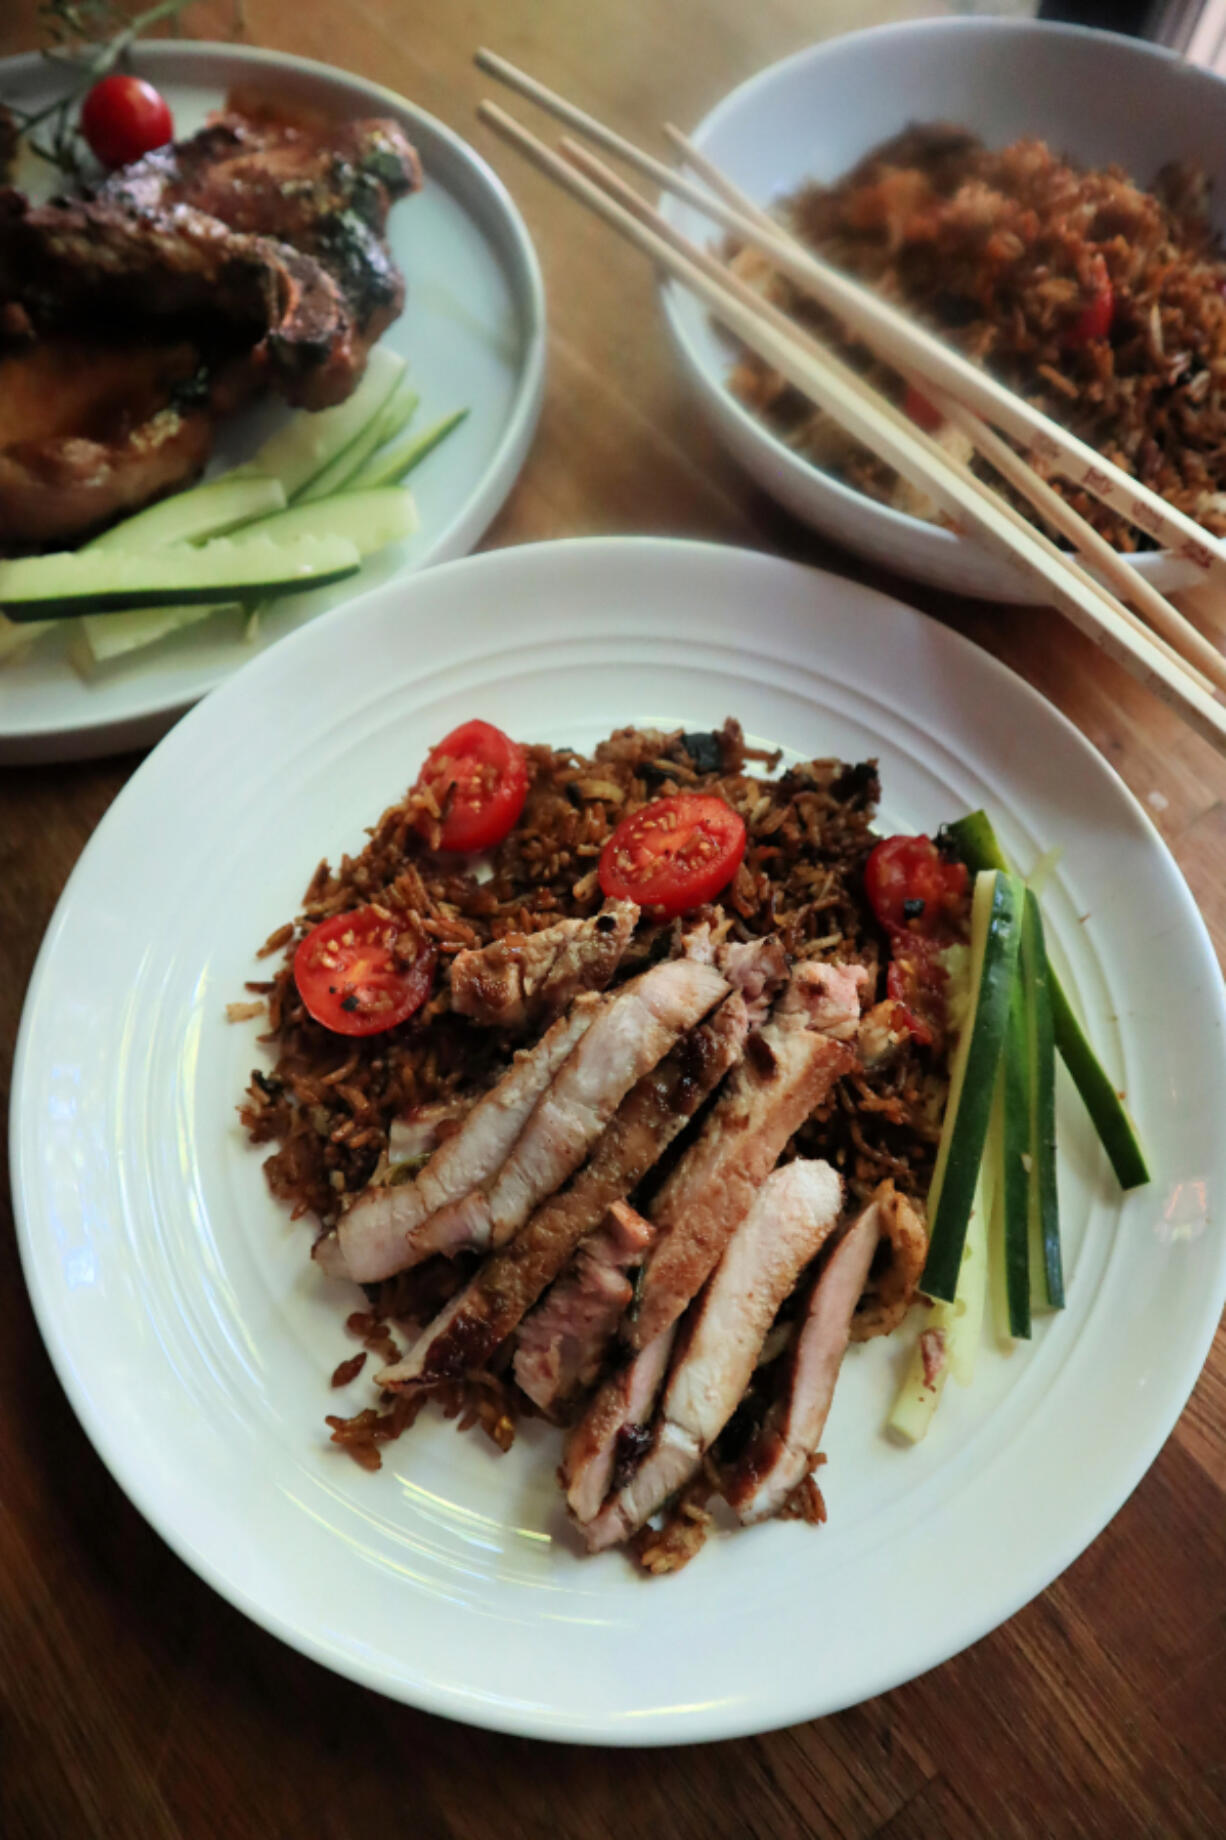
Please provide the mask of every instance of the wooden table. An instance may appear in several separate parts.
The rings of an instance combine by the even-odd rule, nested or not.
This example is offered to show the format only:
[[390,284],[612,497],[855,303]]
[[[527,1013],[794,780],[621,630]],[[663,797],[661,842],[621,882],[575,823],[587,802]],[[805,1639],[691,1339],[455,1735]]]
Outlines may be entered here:
[[[180,1564],[127,1502],[80,1431],[49,1366],[26,1298],[7,1211],[0,1230],[0,1826],[10,1840],[144,1840],[144,1836],[391,1836],[468,1840],[802,1835],[988,1837],[1223,1835],[1226,1822],[1226,1339],[1219,1342],[1179,1427],[1135,1495],[1093,1547],[1041,1598],[969,1652],[895,1693],[812,1725],[706,1749],[617,1752],[552,1747],[474,1732],[413,1712],[331,1676],[247,1622]],[[658,531],[753,544],[881,583],[973,637],[1039,687],[1093,739],[1152,813],[1200,901],[1220,952],[1226,941],[1226,765],[1052,614],[961,603],[885,580],[804,532],[752,489],[698,424],[667,350],[648,272],[474,125],[473,105],[486,88],[468,62],[476,42],[493,44],[640,140],[665,116],[690,123],[737,80],[815,36],[926,8],[796,0],[482,0],[411,8],[395,0],[247,0],[250,41],[344,64],[401,90],[473,140],[508,177],[542,255],[552,319],[549,400],[529,464],[487,543],[497,545],[577,533]],[[137,759],[0,773],[0,1070],[6,1082],[24,989],[45,927],[76,858]],[[34,0],[9,0],[0,27],[0,54],[35,45]],[[225,7],[198,5],[192,22],[201,37],[229,29]]]

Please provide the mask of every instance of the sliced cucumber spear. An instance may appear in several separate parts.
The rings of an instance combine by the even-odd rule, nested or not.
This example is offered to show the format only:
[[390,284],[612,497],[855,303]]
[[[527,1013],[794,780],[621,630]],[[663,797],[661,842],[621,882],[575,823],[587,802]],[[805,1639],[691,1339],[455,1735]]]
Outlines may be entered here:
[[353,544],[362,558],[412,534],[418,525],[413,494],[397,486],[375,490],[344,492],[325,501],[303,500],[264,520],[249,534],[240,532],[233,540],[237,546],[260,538],[283,544],[309,535],[342,537]]
[[392,485],[401,481],[456,428],[466,419],[469,410],[461,409],[447,416],[420,433],[373,454],[349,481],[346,489],[350,490]]
[[404,375],[404,360],[378,344],[371,351],[363,377],[351,396],[337,406],[314,413],[297,414],[261,447],[245,470],[278,477],[288,499],[293,499],[358,436],[380,412]]
[[284,507],[287,497],[279,479],[266,475],[234,472],[165,498],[115,525],[83,547],[91,553],[122,551],[132,553],[219,536],[251,521],[276,513]]
[[350,444],[315,476],[296,496],[297,504],[324,499],[355,483],[355,478],[377,448],[401,432],[410,420],[419,402],[419,395],[403,375],[388,400]]
[[1060,1241],[1056,1159],[1055,1052],[1049,969],[1039,904],[1032,890],[1026,889],[1019,962],[1021,987],[1025,1009],[1031,1143],[1029,1219],[1031,1307],[1063,1308],[1065,1302]]
[[[1049,986],[1055,1044],[1081,1097],[1122,1189],[1128,1190],[1148,1183],[1151,1177],[1135,1127],[1119,1095],[1089,1043],[1055,971],[1049,971]],[[946,825],[946,832],[971,871],[1008,868],[990,821],[982,810]]]
[[1008,1332],[1013,1338],[1031,1338],[1030,1217],[1032,1142],[1031,1092],[1025,999],[1020,977],[1013,986],[1000,1077],[1000,1166],[999,1175],[1003,1266]]
[[221,538],[199,547],[177,546],[138,555],[121,552],[69,552],[0,563],[0,605],[17,622],[66,617],[118,608],[199,603],[283,593],[338,580],[357,571],[361,558],[356,545],[343,537],[310,535],[279,544],[255,535],[243,541]]
[[970,1002],[952,1062],[950,1087],[928,1205],[931,1241],[919,1288],[934,1299],[954,1300],[966,1233],[979,1175],[1017,965],[1023,907],[1023,889],[1016,877],[990,870],[977,875],[972,908],[970,983]]

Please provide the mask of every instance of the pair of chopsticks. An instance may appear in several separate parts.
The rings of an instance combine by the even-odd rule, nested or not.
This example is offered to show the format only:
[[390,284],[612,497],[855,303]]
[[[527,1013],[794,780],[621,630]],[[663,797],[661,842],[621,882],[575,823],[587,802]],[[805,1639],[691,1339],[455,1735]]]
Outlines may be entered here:
[[812,335],[755,292],[723,262],[680,233],[605,163],[568,136],[558,154],[494,104],[483,102],[477,113],[529,160],[706,303],[713,316],[851,434],[938,503],[957,522],[1027,569],[1074,624],[1188,720],[1213,745],[1226,753],[1226,710],[1214,697],[1226,687],[1226,660],[1208,640],[1085,521],[998,431],[1003,432],[1202,571],[1205,582],[1226,587],[1226,552],[1210,534],[872,292],[815,257],[747,198],[674,127],[664,131],[700,181],[659,161],[495,54],[481,50],[476,64],[765,255],[780,272],[829,309],[967,435],[975,448],[1118,592],[1065,551]]

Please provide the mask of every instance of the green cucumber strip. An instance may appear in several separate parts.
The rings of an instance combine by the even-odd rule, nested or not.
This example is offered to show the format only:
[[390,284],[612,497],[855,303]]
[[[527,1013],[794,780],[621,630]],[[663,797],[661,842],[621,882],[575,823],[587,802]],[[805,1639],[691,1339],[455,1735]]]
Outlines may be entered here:
[[1019,964],[1026,1015],[1031,1143],[1030,1194],[1031,1303],[1057,1310],[1065,1304],[1060,1239],[1056,1164],[1055,1051],[1049,972],[1041,914],[1033,890],[1026,889]]
[[1006,1038],[1000,1073],[1001,1105],[1001,1166],[1004,1280],[1009,1334],[1016,1339],[1031,1338],[1031,1280],[1030,1201],[1032,1190],[1032,1131],[1029,1045],[1025,999],[1021,978],[1015,977],[1010,999]]
[[1010,995],[1016,972],[1023,902],[1021,884],[1011,876],[988,870],[977,877],[972,913],[971,1004],[954,1055],[949,1093],[928,1204],[931,1242],[919,1287],[931,1297],[951,1301],[955,1295],[966,1232],[983,1155],[994,1088],[1006,1030]]
[[998,1076],[990,1118],[985,1162],[991,1162],[994,1172],[991,1210],[989,1220],[989,1283],[994,1327],[997,1341],[1003,1347],[1011,1346],[1012,1338],[1007,1292],[1004,1212],[1003,1061]]
[[148,606],[189,604],[261,597],[339,580],[357,571],[361,558],[355,544],[340,536],[309,535],[280,544],[257,536],[240,541],[220,537],[198,548],[182,545],[135,555],[125,552],[66,552],[0,563],[0,604],[13,620],[23,622]]
[[328,465],[324,467],[296,497],[296,503],[305,503],[328,497],[353,485],[357,475],[377,448],[402,431],[413,415],[420,399],[407,377],[402,377],[386,404],[370,421],[365,429]]
[[337,494],[324,501],[302,500],[231,539],[237,548],[251,542],[268,540],[281,544],[311,535],[342,538],[352,543],[362,558],[412,534],[418,523],[412,494],[399,486],[379,489]]
[[124,551],[133,553],[222,535],[240,525],[279,511],[286,503],[282,482],[272,476],[228,473],[215,480],[169,496],[118,523],[82,547],[91,552]]
[[137,650],[153,644],[177,630],[200,622],[219,612],[232,610],[238,603],[230,602],[214,603],[193,606],[152,606],[105,614],[90,614],[82,617],[80,638],[70,646],[70,659],[81,675],[92,676],[102,667]]
[[314,412],[300,411],[263,445],[242,472],[270,474],[279,479],[287,498],[292,500],[357,437],[380,412],[403,376],[405,361],[380,344],[370,352],[365,372],[356,389],[345,401],[329,409]]
[[389,485],[400,482],[431,452],[466,419],[469,412],[466,408],[452,413],[419,434],[373,455],[350,481],[347,490]]
[[[1048,972],[1055,1044],[1081,1098],[1122,1189],[1126,1191],[1147,1184],[1152,1178],[1132,1119],[1093,1050],[1054,970]],[[981,809],[943,827],[971,871],[990,869],[1004,870],[1009,868],[987,815]]]

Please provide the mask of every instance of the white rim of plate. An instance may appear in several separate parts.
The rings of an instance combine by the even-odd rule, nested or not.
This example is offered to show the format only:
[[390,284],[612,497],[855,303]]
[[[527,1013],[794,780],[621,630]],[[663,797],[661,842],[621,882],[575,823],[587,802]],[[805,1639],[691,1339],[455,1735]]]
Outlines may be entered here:
[[[271,73],[285,72],[368,96],[372,102],[417,122],[443,143],[456,163],[466,166],[497,207],[508,242],[508,277],[524,320],[524,358],[514,401],[501,441],[475,492],[406,575],[394,578],[402,582],[426,567],[463,558],[480,539],[508,497],[531,448],[543,401],[547,354],[547,312],[543,278],[536,250],[522,217],[507,187],[487,161],[459,133],[390,88],[352,72],[297,55],[227,41],[141,40],[136,51],[141,65],[154,70],[204,59],[222,64],[234,60]],[[115,717],[103,708],[88,711],[66,731],[61,720],[7,726],[1,738],[11,744],[47,742],[66,734],[81,737],[104,733],[115,724]],[[219,668],[204,691],[184,701],[155,692],[122,718],[125,732],[188,709],[247,665],[240,659],[232,669]],[[0,60],[0,83],[43,67],[42,55],[35,51]],[[346,609],[375,589],[365,588],[328,614]],[[178,80],[193,81],[189,72]]]
[[[1123,39],[1123,35],[1097,28],[1029,19],[952,17],[894,22],[820,40],[758,71],[725,94],[693,129],[689,137],[701,151],[729,115],[758,89],[767,87],[784,71],[814,61],[830,48],[864,40],[972,30],[1001,37],[1041,32],[1073,39],[1104,40],[1134,44],[1139,54],[1182,65],[1180,54],[1149,42]],[[850,505],[870,507],[899,532],[946,549],[980,545],[940,524],[929,522],[861,493],[833,473],[800,455],[733,395],[724,378],[713,378],[684,324],[678,305],[684,291],[677,282],[665,278],[658,289],[671,337],[697,388],[719,388],[727,412],[747,435],[770,447],[778,461],[801,481],[818,473],[834,495]],[[1171,552],[1164,550],[1135,554],[1120,552],[1124,560],[1144,574],[1172,560]],[[693,207],[668,193],[661,193],[657,205],[672,224]]]
[[[1161,1431],[1142,1440],[1097,1505],[1083,1508],[1056,1552],[1018,1566],[1018,1583],[986,1620],[976,1613],[952,1619],[936,1651],[904,1673],[885,1660],[860,1683],[853,1698],[816,1698],[812,1689],[758,1716],[739,1700],[703,1718],[605,1726],[552,1714],[532,1705],[494,1708],[470,1688],[432,1682],[428,1692],[394,1681],[352,1649],[343,1653],[314,1630],[294,1623],[229,1578],[223,1562],[197,1546],[162,1500],[154,1500],[82,1382],[57,1331],[53,1298],[43,1283],[35,1237],[35,1176],[26,1174],[25,1120],[33,1109],[23,1098],[40,1000],[80,870],[104,847],[108,829],[142,797],[146,783],[179,753],[189,754],[197,725],[222,722],[230,697],[248,695],[262,672],[269,680],[285,661],[264,654],[187,716],[134,773],[89,840],[53,914],[27,989],[14,1063],[10,1133],[13,1201],[23,1271],[45,1347],[79,1421],[109,1471],[157,1533],[197,1574],[256,1623],[325,1667],[376,1691],[467,1724],[555,1741],[623,1746],[671,1745],[744,1736],[797,1723],[876,1696],[943,1663],[1004,1623],[1053,1582],[1089,1546],[1131,1495],[1169,1437],[1197,1380],[1214,1338],[1226,1295],[1226,1235],[1219,1235],[1214,1284],[1201,1290],[1198,1333],[1183,1348],[1178,1375],[1167,1391]],[[432,569],[427,578],[434,588],[457,572],[492,574],[505,567],[532,566],[540,552],[583,553],[593,563],[629,551],[662,560],[684,555],[768,575],[782,570],[813,581],[830,580],[864,607],[938,626],[943,642],[1063,731],[1093,772],[1109,783],[1149,842],[1165,858],[1186,896],[1186,919],[1213,976],[1219,1031],[1226,1027],[1226,998],[1208,930],[1172,856],[1147,814],[1115,771],[1076,726],[1025,680],[976,644],[892,597],[801,564],[757,552],[689,540],[615,538],[568,539],[487,552]],[[284,644],[310,644],[308,636],[353,612],[338,607],[288,637]],[[412,610],[401,606],[396,617],[401,623]]]

